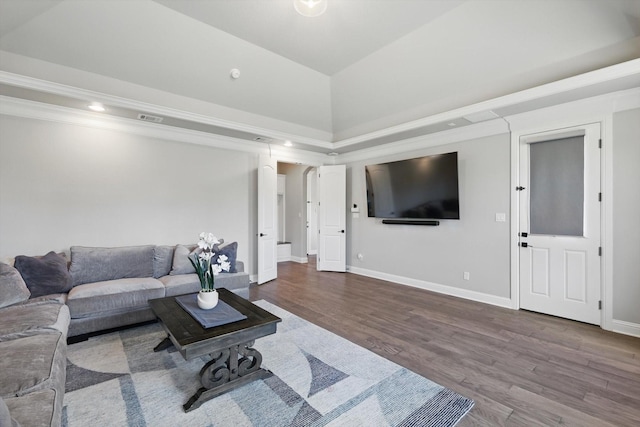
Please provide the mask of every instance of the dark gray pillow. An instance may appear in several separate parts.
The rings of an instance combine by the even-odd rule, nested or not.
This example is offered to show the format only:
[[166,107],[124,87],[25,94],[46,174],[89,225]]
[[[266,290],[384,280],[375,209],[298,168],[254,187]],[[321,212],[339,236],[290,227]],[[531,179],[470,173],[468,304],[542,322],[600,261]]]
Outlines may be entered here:
[[73,286],[89,283],[127,278],[135,278],[154,277],[154,245],[146,245],[144,246],[118,247],[114,248],[71,246],[71,264],[69,269],[72,279]]
[[198,246],[196,245],[187,246],[183,245],[177,245],[174,252],[172,268],[170,274],[171,275],[190,274],[194,274],[196,273],[195,269],[190,261],[187,256]]
[[238,242],[233,242],[224,245],[218,246],[217,245],[213,248],[215,255],[212,260],[213,263],[217,263],[219,255],[226,255],[230,264],[229,273],[237,273],[236,263],[237,257],[237,250]]
[[20,273],[31,293],[31,298],[58,293],[67,293],[71,288],[71,278],[67,269],[67,261],[65,257],[52,251],[41,257],[17,256],[15,259],[15,267]]
[[154,249],[154,278],[159,278],[170,274],[172,267],[175,247],[162,245],[163,246],[156,246]]
[[27,300],[31,294],[18,270],[8,265],[9,264],[0,263],[0,308],[4,307]]

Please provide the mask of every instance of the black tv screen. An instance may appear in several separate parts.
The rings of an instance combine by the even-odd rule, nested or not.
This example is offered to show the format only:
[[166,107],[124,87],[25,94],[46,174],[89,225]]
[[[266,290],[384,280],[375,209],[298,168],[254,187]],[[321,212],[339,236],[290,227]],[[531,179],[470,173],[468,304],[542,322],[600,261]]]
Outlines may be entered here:
[[365,166],[367,195],[367,208],[369,217],[384,218],[431,219],[460,219],[459,204],[457,151],[443,154],[422,157],[405,160]]

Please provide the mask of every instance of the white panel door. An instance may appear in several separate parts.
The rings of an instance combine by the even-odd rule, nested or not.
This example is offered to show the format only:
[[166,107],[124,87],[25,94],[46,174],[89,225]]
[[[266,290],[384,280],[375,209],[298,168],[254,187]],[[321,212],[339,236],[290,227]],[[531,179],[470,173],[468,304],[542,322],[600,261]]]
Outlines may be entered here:
[[594,324],[601,324],[599,304],[601,298],[600,261],[599,251],[601,238],[600,224],[600,125],[594,124],[543,134],[523,136],[520,143],[520,177],[519,196],[520,210],[519,227],[520,233],[519,264],[520,308]]
[[259,159],[258,176],[258,251],[258,285],[277,278],[277,225],[278,221],[277,206],[277,161],[265,155],[260,155]]
[[319,202],[318,211],[318,243],[317,270],[342,272],[346,272],[346,168],[344,164],[334,166],[322,166],[318,168],[318,198]]

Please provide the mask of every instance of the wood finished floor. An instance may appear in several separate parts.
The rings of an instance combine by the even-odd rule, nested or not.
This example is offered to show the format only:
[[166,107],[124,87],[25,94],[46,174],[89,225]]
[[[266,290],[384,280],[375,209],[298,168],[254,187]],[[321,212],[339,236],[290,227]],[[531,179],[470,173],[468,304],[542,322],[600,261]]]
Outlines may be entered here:
[[317,272],[312,259],[309,264],[279,263],[278,279],[250,289],[251,300],[264,299],[457,392],[475,400],[475,407],[457,426],[640,426],[640,339],[604,331],[598,327],[535,313],[505,309],[348,273]]

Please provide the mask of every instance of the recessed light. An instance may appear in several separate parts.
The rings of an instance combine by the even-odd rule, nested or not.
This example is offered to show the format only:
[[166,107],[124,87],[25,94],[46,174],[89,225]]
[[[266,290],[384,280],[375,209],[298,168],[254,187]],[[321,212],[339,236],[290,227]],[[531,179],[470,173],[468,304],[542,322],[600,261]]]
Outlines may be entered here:
[[96,102],[93,102],[87,107],[91,110],[97,112],[102,112],[106,111],[105,107],[100,103]]
[[451,122],[447,124],[449,125],[447,126],[451,127],[455,127],[457,124],[453,122]]
[[292,142],[290,140],[286,140],[284,143],[284,146],[289,147],[293,146]]
[[336,152],[330,152],[326,154],[329,156],[337,156],[340,154]]

